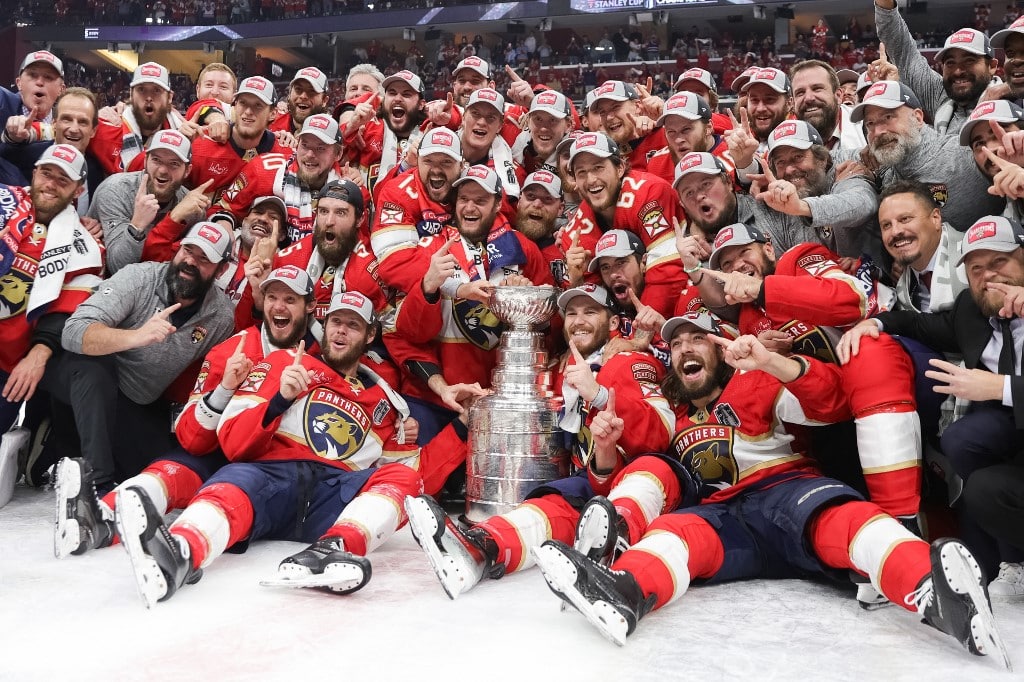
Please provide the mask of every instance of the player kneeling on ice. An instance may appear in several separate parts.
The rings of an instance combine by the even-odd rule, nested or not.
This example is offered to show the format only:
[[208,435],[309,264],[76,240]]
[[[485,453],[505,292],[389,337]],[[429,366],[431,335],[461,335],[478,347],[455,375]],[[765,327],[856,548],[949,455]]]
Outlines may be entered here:
[[119,488],[115,514],[119,534],[131,561],[139,589],[148,606],[171,597],[183,584],[198,582],[204,568],[229,547],[263,538],[314,542],[311,547],[283,561],[273,585],[321,587],[344,594],[359,589],[370,579],[370,565],[364,555],[386,540],[406,521],[401,502],[406,495],[439,491],[446,477],[465,460],[465,424],[456,420],[421,449],[405,439],[400,424],[407,411],[402,400],[387,384],[361,367],[360,358],[376,334],[371,301],[355,291],[336,294],[327,314],[319,359],[299,351],[277,350],[258,363],[227,405],[217,428],[221,447],[230,462],[205,482],[176,521],[168,529],[143,487]]
[[[1010,666],[992,616],[981,568],[959,541],[941,538],[930,546],[845,484],[821,476],[812,460],[792,448],[794,438],[786,430],[785,423],[812,423],[847,418],[838,367],[800,356],[785,357],[769,351],[752,335],[729,342],[714,334],[718,329],[709,315],[689,313],[666,321],[661,334],[670,343],[672,370],[662,389],[675,408],[678,422],[671,452],[692,476],[702,502],[653,519],[643,537],[607,568],[555,539],[534,550],[535,559],[553,592],[580,611],[607,637],[621,646],[643,616],[681,597],[693,580],[720,581],[767,576],[835,576],[842,582],[850,569],[868,576],[878,590],[979,655],[1000,652]],[[609,406],[594,418],[595,457],[614,448],[626,424]],[[613,519],[596,530],[616,527]],[[590,533],[581,526],[576,536]]]

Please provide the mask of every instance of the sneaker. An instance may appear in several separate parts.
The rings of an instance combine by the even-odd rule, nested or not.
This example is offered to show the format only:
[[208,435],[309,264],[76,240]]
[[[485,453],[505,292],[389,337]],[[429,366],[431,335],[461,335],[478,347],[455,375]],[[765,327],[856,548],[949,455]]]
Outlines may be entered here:
[[627,636],[633,632],[639,619],[651,611],[656,601],[654,594],[645,598],[635,578],[627,572],[615,571],[599,564],[561,542],[549,539],[539,547],[532,550],[535,560],[550,588],[555,594],[578,610],[607,638],[619,646],[624,645]]
[[286,558],[280,563],[276,578],[259,582],[262,586],[275,587],[306,587],[317,588],[337,594],[347,594],[357,591],[367,584],[372,574],[371,565],[367,558],[345,551],[343,543],[340,538],[321,538],[306,549]]
[[55,472],[55,490],[56,504],[54,550],[55,556],[60,559],[72,554],[77,555],[112,544],[116,532],[113,511],[99,499],[94,486],[91,466],[82,458],[63,458],[58,462]]
[[188,545],[171,535],[146,492],[136,485],[117,491],[115,520],[122,543],[129,556],[139,591],[149,609],[157,602],[168,600],[183,584],[195,584],[201,577],[202,569],[193,569]]
[[448,596],[453,600],[470,589],[485,577],[498,578],[504,573],[504,565],[496,564],[497,547],[492,538],[484,531],[476,528],[466,532],[461,531],[438,504],[430,496],[423,495],[416,497],[406,496],[404,504],[414,538],[424,551],[434,571]]
[[605,496],[597,496],[590,499],[583,508],[577,526],[574,547],[576,551],[605,566],[610,566],[613,560],[628,548],[628,529],[623,518],[618,513],[610,501]]
[[997,576],[988,586],[988,592],[992,600],[1003,601],[1017,601],[1024,600],[1024,564],[1018,563],[1002,562]]
[[26,484],[32,487],[42,487],[50,483],[49,470],[53,463],[52,459],[47,452],[46,446],[51,430],[51,422],[50,418],[45,418],[39,425],[33,435],[31,446],[28,450],[23,469]]
[[943,538],[933,542],[931,546],[931,575],[924,578],[916,590],[905,598],[905,603],[917,609],[927,624],[955,638],[972,653],[979,656],[1000,653],[1007,668],[1011,667],[1007,651],[1001,640],[993,617],[985,588],[986,582],[984,573],[974,557],[958,540]]

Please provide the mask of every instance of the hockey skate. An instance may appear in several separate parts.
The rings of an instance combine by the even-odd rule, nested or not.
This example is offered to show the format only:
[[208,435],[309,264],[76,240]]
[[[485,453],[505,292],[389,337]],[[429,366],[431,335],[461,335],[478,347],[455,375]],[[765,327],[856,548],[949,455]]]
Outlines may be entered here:
[[535,560],[550,588],[555,594],[578,610],[609,640],[620,646],[624,645],[627,636],[633,632],[639,619],[651,611],[656,601],[654,595],[645,598],[635,579],[626,572],[612,570],[599,564],[561,542],[549,539],[541,547],[532,549]]
[[80,555],[90,550],[110,546],[116,533],[112,510],[100,501],[94,487],[91,466],[82,458],[61,458],[55,469],[55,490],[56,504],[54,550],[55,556],[59,559],[71,554]]
[[933,542],[931,548],[932,575],[925,578],[916,590],[905,598],[906,605],[916,607],[927,624],[955,638],[973,654],[978,656],[1000,653],[1007,669],[1012,669],[1008,653],[1001,639],[992,614],[987,593],[984,573],[971,553],[958,540],[943,538]]
[[367,558],[347,552],[339,538],[321,538],[306,549],[286,558],[280,563],[276,577],[260,581],[260,585],[265,587],[310,588],[317,588],[336,594],[347,594],[357,591],[367,584],[371,576],[371,564]]
[[404,505],[414,537],[425,553],[434,571],[448,596],[453,600],[482,580],[485,575],[494,578],[500,577],[504,572],[502,564],[495,565],[497,550],[492,540],[484,533],[471,530],[464,533],[455,525],[444,511],[431,497],[423,495],[418,497],[406,496]]
[[604,566],[610,566],[613,560],[629,547],[628,532],[625,522],[619,515],[610,501],[605,496],[596,496],[588,501],[582,510],[576,529],[574,549],[594,561]]
[[138,486],[131,486],[124,490],[118,490],[117,495],[115,520],[122,543],[129,556],[139,591],[149,609],[157,602],[167,600],[184,584],[195,584],[201,577],[202,569],[193,569],[187,545],[172,536],[145,491]]

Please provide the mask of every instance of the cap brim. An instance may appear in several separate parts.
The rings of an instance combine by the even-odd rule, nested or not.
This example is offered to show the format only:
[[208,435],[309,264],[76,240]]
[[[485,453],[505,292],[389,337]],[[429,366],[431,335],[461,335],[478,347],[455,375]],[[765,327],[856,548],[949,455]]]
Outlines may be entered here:
[[530,109],[528,113],[542,112],[547,113],[559,119],[563,119],[568,117],[568,113],[552,108],[545,106],[539,106],[534,108]]
[[606,304],[598,300],[588,293],[577,288],[572,288],[560,294],[557,300],[557,305],[560,312],[564,313],[569,303],[574,299],[578,297],[585,297],[597,303],[603,307],[607,307]]
[[224,256],[213,248],[207,241],[197,238],[187,236],[180,241],[181,245],[194,245],[201,249],[211,263],[219,263],[224,260]]
[[905,102],[883,98],[860,103],[851,110],[850,118],[852,122],[856,123],[862,121],[866,108],[870,106],[875,106],[881,108],[892,110],[907,105]]
[[775,150],[781,147],[789,147],[801,150],[806,150],[813,146],[815,142],[808,140],[809,141],[797,140],[790,141],[785,141],[776,143],[770,146],[768,153],[770,155]]
[[307,135],[312,135],[329,144],[334,144],[339,142],[339,140],[333,138],[326,133],[320,130],[306,130],[300,132],[298,136]]
[[609,257],[618,258],[636,254],[636,252],[627,245],[622,247],[615,247],[607,249],[600,254],[591,259],[588,265],[588,272],[596,272],[599,266],[599,262],[601,258]]
[[491,193],[495,193],[495,190],[486,184],[482,179],[472,176],[468,176],[457,179],[452,185],[453,189],[469,182],[473,182],[477,184],[488,192]]
[[53,158],[47,159],[39,159],[34,165],[34,167],[39,167],[45,165],[52,165],[61,169],[68,178],[76,182],[82,180],[85,176],[85,167],[83,164],[83,169],[81,174],[76,174],[71,165],[64,161]]
[[713,270],[718,270],[722,251],[727,248],[735,246],[745,246],[759,241],[753,238],[745,239],[737,239],[736,237],[712,252],[709,258],[709,267]]
[[260,290],[264,292],[271,282],[279,282],[285,285],[296,294],[302,296],[306,296],[313,292],[307,291],[300,285],[298,278],[287,278],[270,276],[260,284]]
[[[693,320],[680,317],[673,317],[666,321],[661,329],[661,338],[667,342],[669,342],[678,329],[685,326],[689,326],[706,333],[718,333],[719,330],[714,328],[706,328]],[[708,317],[709,321],[712,318]]]
[[129,87],[132,88],[138,85],[148,83],[156,84],[170,93],[172,91],[168,84],[165,83],[160,79],[148,77],[142,77],[131,82]]
[[976,251],[986,250],[1006,253],[1010,253],[1022,247],[1018,244],[1006,244],[1004,241],[999,243],[988,244],[981,246],[968,247],[956,262],[957,267],[962,264],[968,255]]
[[458,161],[462,161],[462,156],[453,149],[448,147],[430,146],[431,147],[422,148],[419,152],[419,156],[424,157],[433,154],[444,154]]
[[994,33],[990,39],[990,45],[993,49],[1002,48],[1009,36],[1015,33],[1018,34],[1024,35],[1024,28],[1006,28]]
[[321,87],[318,83],[305,76],[298,76],[290,81],[289,85],[293,84],[297,81],[302,80],[308,82],[313,88],[315,92],[319,94],[325,92],[325,88]]

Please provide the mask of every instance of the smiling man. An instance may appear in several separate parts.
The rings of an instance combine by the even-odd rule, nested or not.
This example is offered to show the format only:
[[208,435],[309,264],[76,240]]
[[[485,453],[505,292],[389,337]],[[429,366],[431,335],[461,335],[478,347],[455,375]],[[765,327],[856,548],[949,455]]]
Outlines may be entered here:
[[327,86],[327,76],[319,69],[311,66],[298,70],[290,84],[287,99],[287,114],[281,115],[274,119],[270,131],[285,131],[298,135],[305,121],[311,116],[318,114],[325,113],[328,96],[326,92]]
[[55,102],[64,89],[63,70],[62,61],[46,49],[29,53],[23,60],[16,80],[17,92],[12,92],[6,89],[0,89],[0,127],[6,127],[9,116],[31,116],[34,121],[48,123],[52,121],[51,110]]

